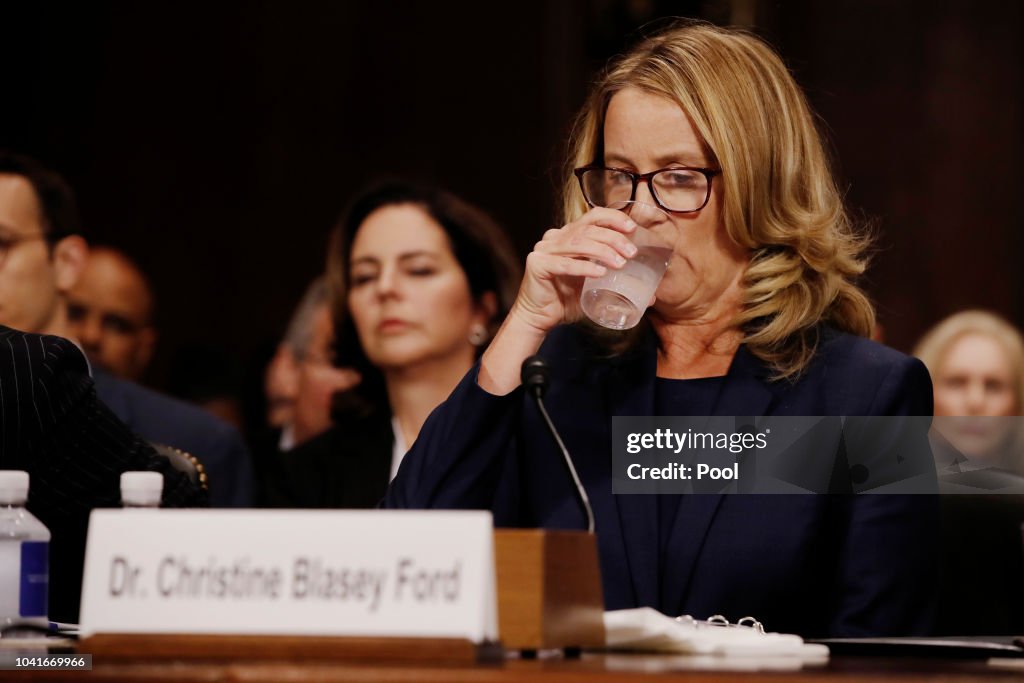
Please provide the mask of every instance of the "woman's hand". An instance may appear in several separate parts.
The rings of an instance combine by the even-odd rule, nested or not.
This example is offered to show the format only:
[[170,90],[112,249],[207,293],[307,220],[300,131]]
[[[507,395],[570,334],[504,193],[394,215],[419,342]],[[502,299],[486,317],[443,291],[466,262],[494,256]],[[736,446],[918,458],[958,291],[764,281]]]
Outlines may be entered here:
[[520,366],[525,359],[537,351],[549,331],[560,324],[577,320],[581,317],[579,301],[584,277],[603,277],[608,268],[619,269],[635,254],[636,248],[627,236],[635,231],[636,225],[624,212],[606,208],[596,208],[561,228],[547,231],[527,258],[524,278],[517,297],[507,318],[482,358],[478,382],[479,386],[490,393],[500,395],[507,394],[519,385]]
[[635,231],[637,225],[623,212],[606,208],[596,208],[561,228],[547,231],[527,258],[523,282],[510,314],[528,326],[544,334],[560,324],[577,321],[582,315],[579,302],[583,280],[587,277],[600,277],[606,274],[608,268],[619,269],[636,253],[636,248],[626,235]]

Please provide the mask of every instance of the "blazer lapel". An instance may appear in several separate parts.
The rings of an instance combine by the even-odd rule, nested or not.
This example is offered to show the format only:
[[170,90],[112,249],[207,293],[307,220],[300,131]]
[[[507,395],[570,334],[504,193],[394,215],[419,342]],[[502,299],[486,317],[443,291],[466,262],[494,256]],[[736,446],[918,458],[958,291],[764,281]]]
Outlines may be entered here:
[[[683,496],[674,520],[665,563],[666,570],[677,574],[673,577],[666,577],[664,608],[676,615],[680,614],[692,580],[693,572],[714,518],[726,494],[699,493],[699,488],[695,494]],[[737,416],[737,424],[748,422],[741,417],[767,415],[775,398],[767,383],[767,368],[742,345],[733,360],[721,391],[711,413],[720,416]]]

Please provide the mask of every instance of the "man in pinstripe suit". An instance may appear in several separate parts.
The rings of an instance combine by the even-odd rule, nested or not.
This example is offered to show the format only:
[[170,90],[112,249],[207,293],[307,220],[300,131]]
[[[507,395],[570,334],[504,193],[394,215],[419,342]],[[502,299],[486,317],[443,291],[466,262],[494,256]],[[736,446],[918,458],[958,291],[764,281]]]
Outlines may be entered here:
[[[61,294],[75,282],[88,248],[77,232],[77,219],[70,193],[54,175],[42,184],[38,195],[27,178],[0,165],[0,420],[0,469],[26,469],[31,475],[28,508],[52,531],[51,552],[50,616],[59,621],[77,621],[86,532],[91,508],[120,505],[119,475],[128,470],[153,470],[165,473],[165,504],[176,506],[205,505],[207,496],[136,435],[98,399],[86,359],[74,343],[56,336],[42,336],[15,330],[63,334],[67,324],[66,305]],[[53,235],[42,228],[58,222],[62,230]],[[40,203],[49,201],[50,214],[43,217]],[[48,193],[65,194],[66,201],[55,201]]]
[[[68,319],[68,294],[79,278],[88,256],[88,246],[82,235],[72,192],[60,177],[29,158],[0,152],[0,306],[0,323],[21,331],[73,338]],[[254,477],[250,455],[237,430],[197,407],[118,378],[94,366],[92,374],[98,396],[131,429],[149,441],[179,448],[198,457],[203,463],[210,480],[210,503],[216,507],[248,507],[253,501]]]
[[73,343],[59,337],[25,334],[0,325],[0,469],[22,469],[31,473],[28,507],[51,531],[50,616],[54,620],[76,622],[78,617],[85,542],[89,513],[92,508],[120,506],[119,478],[122,471],[150,470],[164,473],[164,506],[196,506],[205,504],[205,493],[133,433],[97,399],[84,356]]

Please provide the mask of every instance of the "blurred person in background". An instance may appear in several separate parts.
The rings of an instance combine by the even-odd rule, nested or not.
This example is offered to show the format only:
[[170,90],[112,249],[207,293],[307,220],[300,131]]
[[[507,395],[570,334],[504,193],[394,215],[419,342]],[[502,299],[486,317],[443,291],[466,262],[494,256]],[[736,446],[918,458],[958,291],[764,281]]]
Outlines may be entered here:
[[940,483],[941,497],[942,554],[940,560],[940,598],[936,620],[936,634],[1016,634],[1024,627],[1024,552],[1021,541],[1021,521],[1024,517],[1024,481],[1021,455],[1024,450],[1024,432],[1019,425],[1024,391],[1024,345],[1020,332],[1001,316],[982,310],[967,310],[945,318],[924,335],[913,352],[930,370],[934,384],[935,414],[929,435]]
[[362,378],[357,385],[336,397],[334,426],[325,433],[281,456],[286,481],[285,504],[301,507],[375,507],[409,446],[414,442],[426,417],[450,392],[475,361],[509,310],[520,272],[514,250],[502,229],[480,210],[444,191],[397,182],[378,185],[355,200],[331,236],[327,270],[333,321],[338,333],[335,353]]
[[[68,316],[70,330],[85,351],[91,363],[114,376],[136,382],[140,381],[153,356],[158,335],[153,319],[155,310],[153,290],[141,268],[124,252],[108,246],[90,245],[87,261],[81,277],[69,293]],[[170,380],[165,388],[173,395],[195,405],[234,427],[241,433],[246,433],[242,407],[236,390],[237,382],[233,356],[216,345],[201,342],[176,349],[171,365]]]
[[267,421],[270,426],[280,430],[279,451],[287,451],[326,431],[331,425],[331,402],[333,394],[352,388],[359,380],[359,374],[350,368],[336,367],[333,363],[335,337],[332,322],[328,288],[325,277],[320,276],[309,285],[290,321],[285,335],[267,369],[265,377],[265,389],[267,401]]
[[945,440],[933,439],[933,450],[941,471],[951,472],[980,467],[995,467],[1022,473],[1021,433],[1019,422],[1024,394],[1024,341],[1020,332],[1006,320],[988,311],[970,310],[951,315],[924,334],[913,353],[926,364],[933,379],[935,414],[933,437],[939,435]]
[[[76,341],[68,317],[69,296],[86,266],[89,249],[81,230],[73,193],[61,177],[29,157],[0,152],[0,219],[5,247],[4,266],[0,276],[0,324],[25,332],[54,335]],[[96,365],[90,369],[98,398],[130,429],[152,443],[174,447],[197,457],[208,473],[210,505],[217,507],[247,507],[253,503],[253,469],[248,450],[237,430],[196,407],[112,375]]]
[[243,402],[243,370],[237,354],[215,340],[204,340],[184,343],[177,347],[171,357],[169,375],[165,388],[169,394],[192,404],[234,427],[242,434],[248,433]]
[[78,339],[91,362],[116,376],[138,382],[152,359],[158,333],[153,325],[154,297],[148,280],[137,264],[121,251],[107,246],[91,245],[84,269],[77,283],[69,292],[68,316],[71,333]]
[[[284,440],[283,432],[291,422],[298,385],[298,369],[294,354],[287,341],[282,341],[277,347],[264,372],[263,390],[265,399],[265,421],[268,427],[277,433],[280,441],[281,450],[289,450],[291,446],[290,439]],[[296,322],[294,316],[291,322]]]
[[352,388],[360,382],[360,375],[353,368],[335,366],[335,336],[325,281],[313,284],[325,297],[314,312],[308,347],[297,356],[298,372],[298,385],[293,416],[293,446],[300,445],[325,432],[332,426],[331,410],[333,395]]

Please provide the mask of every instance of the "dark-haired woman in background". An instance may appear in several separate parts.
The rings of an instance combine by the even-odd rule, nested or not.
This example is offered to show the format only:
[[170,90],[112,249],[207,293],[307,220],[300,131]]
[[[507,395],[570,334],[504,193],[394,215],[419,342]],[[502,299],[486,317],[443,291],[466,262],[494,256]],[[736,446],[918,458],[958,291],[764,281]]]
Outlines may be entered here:
[[430,412],[444,400],[473,364],[508,313],[521,273],[517,258],[504,232],[485,213],[444,191],[401,183],[389,183],[372,189],[355,200],[332,235],[327,268],[337,340],[336,355],[363,377],[358,387],[335,397],[335,426],[326,433],[280,456],[282,481],[276,483],[287,505],[297,507],[362,508],[375,507]]

